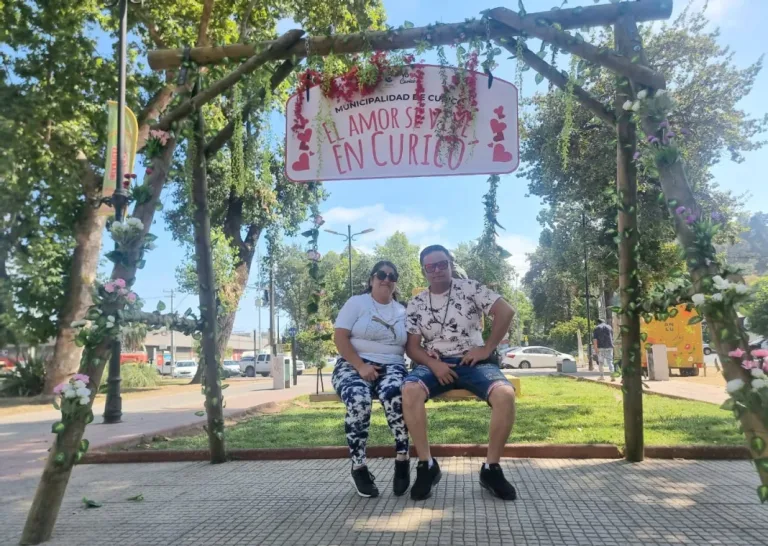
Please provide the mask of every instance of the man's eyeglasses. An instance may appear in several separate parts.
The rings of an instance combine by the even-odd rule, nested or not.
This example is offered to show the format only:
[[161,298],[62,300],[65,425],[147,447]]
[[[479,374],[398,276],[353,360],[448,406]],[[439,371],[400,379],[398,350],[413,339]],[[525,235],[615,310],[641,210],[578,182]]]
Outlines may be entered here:
[[429,264],[424,264],[424,268],[427,273],[433,273],[437,270],[443,271],[447,269],[449,265],[449,260],[444,260],[435,263]]
[[382,281],[389,279],[391,283],[392,282],[397,282],[398,280],[398,275],[394,273],[387,273],[381,270],[380,270],[375,273],[376,278]]

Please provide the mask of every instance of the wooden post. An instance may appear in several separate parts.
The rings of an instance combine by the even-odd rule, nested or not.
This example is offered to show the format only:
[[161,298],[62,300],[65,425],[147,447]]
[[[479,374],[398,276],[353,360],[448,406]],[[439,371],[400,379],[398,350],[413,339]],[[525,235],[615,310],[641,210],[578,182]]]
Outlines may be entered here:
[[[622,312],[621,319],[622,363],[625,440],[625,458],[631,462],[638,462],[644,459],[643,412],[640,342],[640,309],[635,307],[640,294],[638,268],[639,237],[637,219],[637,172],[633,157],[637,146],[636,128],[631,116],[632,112],[624,111],[623,104],[628,100],[634,100],[635,96],[631,81],[617,76],[619,83],[616,92],[615,109],[617,116],[617,190],[621,204],[618,217],[619,247],[619,282]],[[641,43],[638,32],[629,33],[626,26],[620,22],[614,25],[616,50],[626,56]]]
[[218,351],[216,345],[217,313],[217,304],[210,232],[211,230],[208,206],[208,188],[205,152],[204,119],[202,110],[198,108],[194,127],[195,159],[193,173],[192,199],[194,207],[194,232],[201,317],[203,322],[202,341],[202,359],[205,366],[204,388],[206,397],[207,428],[211,461],[214,464],[226,462],[226,455],[224,437],[223,404],[219,373]]

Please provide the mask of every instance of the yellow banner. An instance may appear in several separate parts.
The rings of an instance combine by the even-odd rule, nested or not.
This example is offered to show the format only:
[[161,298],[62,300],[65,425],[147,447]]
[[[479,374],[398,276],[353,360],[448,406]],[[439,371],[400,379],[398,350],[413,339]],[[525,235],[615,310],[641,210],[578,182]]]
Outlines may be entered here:
[[[118,114],[116,101],[108,101],[108,139],[106,153],[106,162],[103,181],[102,196],[109,197],[114,193],[117,183],[117,120]],[[124,174],[132,173],[137,151],[138,137],[138,125],[136,117],[129,108],[125,107],[124,147],[123,158],[123,170]],[[113,209],[106,205],[101,205],[100,214],[105,215],[111,214]]]

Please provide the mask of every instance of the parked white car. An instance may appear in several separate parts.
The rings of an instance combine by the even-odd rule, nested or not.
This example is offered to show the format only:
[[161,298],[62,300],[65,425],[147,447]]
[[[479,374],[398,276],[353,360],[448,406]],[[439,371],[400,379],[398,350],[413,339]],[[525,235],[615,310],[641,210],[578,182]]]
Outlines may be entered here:
[[576,362],[576,358],[571,355],[559,352],[553,349],[545,347],[536,346],[534,347],[517,347],[509,349],[505,355],[502,362],[502,367],[507,368],[519,368],[523,369],[536,368],[556,368],[557,364],[561,363],[565,360]]
[[172,378],[192,378],[196,374],[198,365],[196,361],[192,360],[177,360],[173,368]]
[[240,371],[247,377],[254,377],[257,375],[267,377],[271,375],[271,355],[267,354],[260,354],[255,357],[251,356],[243,357],[240,361]]
[[296,360],[296,369],[297,375],[302,375],[304,370],[305,370],[305,363],[301,360]]
[[222,362],[222,366],[225,378],[227,378],[241,375],[240,365],[239,362],[232,360],[226,360]]

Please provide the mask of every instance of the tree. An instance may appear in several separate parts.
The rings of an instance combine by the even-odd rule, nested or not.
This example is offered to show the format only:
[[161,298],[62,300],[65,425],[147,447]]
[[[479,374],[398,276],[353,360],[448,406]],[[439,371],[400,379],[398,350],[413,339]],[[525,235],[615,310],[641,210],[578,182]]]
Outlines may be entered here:
[[[570,319],[573,298],[583,287],[583,257],[577,257],[587,236],[589,268],[604,275],[603,281],[591,274],[590,285],[595,293],[605,285],[608,295],[617,287],[616,223],[618,198],[613,187],[616,174],[615,133],[563,91],[533,98],[534,111],[523,118],[521,159],[528,165],[519,175],[528,178],[530,194],[540,196],[549,207],[539,217],[545,229],[527,277],[537,315],[550,322]],[[753,120],[736,106],[749,93],[762,65],[761,59],[743,70],[733,64],[730,52],[717,44],[717,31],[705,31],[707,21],[702,13],[693,13],[688,7],[673,23],[643,29],[643,39],[649,64],[663,73],[680,108],[674,122],[691,130],[686,140],[686,163],[695,195],[705,214],[716,213],[731,219],[741,206],[737,198],[717,189],[710,171],[727,149],[734,160],[740,161],[742,152],[759,148],[763,143],[755,138],[768,127],[768,117]],[[670,261],[679,262],[680,258],[666,205],[657,199],[660,191],[658,174],[653,168],[639,172],[637,209],[642,231],[640,239],[640,278],[645,286],[663,281],[671,270]],[[572,65],[572,77],[604,103],[613,101],[615,77],[582,61]],[[599,45],[613,48],[613,33],[605,31],[595,35]],[[718,236],[723,242],[737,233],[735,226],[731,225]],[[581,232],[581,211],[587,214],[587,231]],[[547,304],[553,293],[557,301]],[[558,304],[564,312],[555,313]]]
[[738,221],[741,232],[733,245],[720,245],[717,250],[724,252],[729,263],[740,268],[748,275],[763,275],[768,274],[768,213],[757,213],[751,216],[744,214],[739,216]]
[[375,261],[386,260],[390,261],[396,265],[399,273],[398,288],[400,300],[406,303],[411,299],[413,290],[419,288],[424,288],[426,284],[419,261],[419,245],[411,244],[405,234],[398,231],[392,235],[381,245],[377,245],[374,250]]
[[763,277],[753,285],[754,294],[750,303],[746,306],[745,310],[750,330],[763,336],[768,338],[768,277]]
[[288,313],[294,326],[301,332],[306,328],[308,319],[307,306],[312,289],[312,283],[309,274],[307,253],[298,245],[294,244],[283,248],[279,251],[275,261],[275,273],[274,277],[275,293],[275,303],[278,308]]
[[121,344],[126,352],[142,351],[144,348],[144,344],[147,334],[147,328],[145,325],[138,323],[133,323],[135,324],[126,325],[121,328],[120,335]]
[[587,324],[587,320],[582,317],[575,317],[568,321],[557,323],[549,332],[552,343],[556,350],[570,354],[575,352],[577,348],[577,332],[581,332],[582,339],[589,343]]

